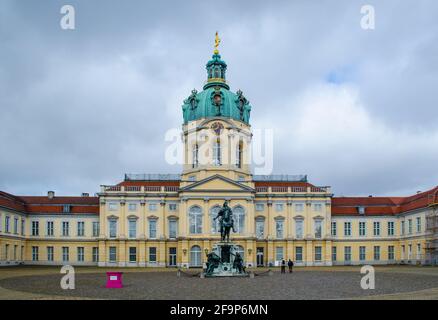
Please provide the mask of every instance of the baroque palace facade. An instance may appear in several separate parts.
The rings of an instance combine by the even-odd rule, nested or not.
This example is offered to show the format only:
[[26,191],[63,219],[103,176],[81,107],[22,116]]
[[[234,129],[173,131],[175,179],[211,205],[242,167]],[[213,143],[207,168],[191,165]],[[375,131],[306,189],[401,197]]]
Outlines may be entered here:
[[436,264],[438,259],[438,187],[406,197],[335,197],[329,187],[316,186],[308,182],[307,176],[271,175],[252,175],[249,163],[252,135],[249,122],[251,106],[241,91],[231,92],[225,78],[227,66],[216,49],[207,66],[208,79],[201,92],[193,91],[183,104],[183,139],[185,163],[181,175],[125,175],[124,181],[112,186],[102,186],[98,196],[60,197],[50,190],[46,196],[16,196],[0,191],[0,266],[21,264],[162,267],[201,267],[206,260],[206,254],[219,239],[218,221],[212,220],[226,199],[233,210],[236,232],[232,234],[232,240],[238,244],[247,266],[277,266],[282,259],[292,259],[296,265],[311,266],[322,266],[356,264],[394,264],[399,263]]

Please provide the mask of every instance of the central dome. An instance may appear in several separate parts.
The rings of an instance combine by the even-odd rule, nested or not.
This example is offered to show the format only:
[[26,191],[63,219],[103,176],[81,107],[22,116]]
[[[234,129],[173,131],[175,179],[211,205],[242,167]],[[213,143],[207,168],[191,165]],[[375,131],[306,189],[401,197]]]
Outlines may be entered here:
[[235,93],[231,92],[225,78],[225,74],[227,67],[225,61],[221,60],[221,56],[216,52],[206,66],[208,77],[207,81],[203,88],[203,91],[199,92],[195,89],[192,90],[192,94],[184,101],[182,108],[183,110],[184,124],[190,121],[206,118],[222,117],[234,119],[249,124],[251,107],[248,100],[244,97],[242,91],[239,90]]

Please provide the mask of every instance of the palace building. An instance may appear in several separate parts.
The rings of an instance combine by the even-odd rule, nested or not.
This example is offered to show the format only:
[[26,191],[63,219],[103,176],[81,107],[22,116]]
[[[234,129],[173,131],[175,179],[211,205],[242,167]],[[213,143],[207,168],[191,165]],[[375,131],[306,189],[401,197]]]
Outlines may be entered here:
[[184,165],[180,175],[138,174],[126,174],[124,180],[112,186],[102,186],[97,196],[63,197],[49,191],[47,196],[17,196],[0,191],[0,265],[80,265],[154,267],[201,267],[206,261],[206,255],[219,239],[218,221],[213,219],[225,200],[233,210],[236,232],[231,234],[232,240],[237,243],[247,266],[276,266],[283,259],[292,259],[298,266],[322,266],[358,264],[436,264],[438,260],[438,186],[428,191],[405,197],[335,197],[329,187],[312,185],[305,175],[254,175],[251,171],[250,161],[252,134],[250,123],[251,105],[240,90],[232,92],[226,80],[227,65],[217,51],[218,39],[213,56],[207,64],[207,80],[201,92],[193,90],[182,106],[183,115],[182,134],[184,150]]

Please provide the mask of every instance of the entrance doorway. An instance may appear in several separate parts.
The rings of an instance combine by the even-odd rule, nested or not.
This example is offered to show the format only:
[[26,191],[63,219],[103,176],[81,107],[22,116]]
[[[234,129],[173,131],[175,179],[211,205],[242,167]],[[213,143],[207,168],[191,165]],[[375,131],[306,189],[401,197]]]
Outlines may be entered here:
[[262,247],[257,247],[257,254],[256,252],[257,260],[257,267],[263,267],[264,265],[264,248]]
[[175,247],[170,247],[169,250],[169,262],[168,266],[171,267],[176,267],[177,265],[176,261],[177,257],[177,248]]

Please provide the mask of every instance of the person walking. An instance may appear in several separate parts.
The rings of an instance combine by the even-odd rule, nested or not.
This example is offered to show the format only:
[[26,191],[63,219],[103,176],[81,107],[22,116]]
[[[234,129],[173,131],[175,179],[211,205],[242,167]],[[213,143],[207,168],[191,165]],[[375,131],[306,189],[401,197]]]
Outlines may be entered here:
[[282,259],[281,264],[281,272],[282,274],[285,273],[285,269],[286,263],[284,259]]
[[292,273],[293,272],[292,267],[293,269],[293,261],[290,259],[289,258],[288,265],[289,269],[289,273]]

